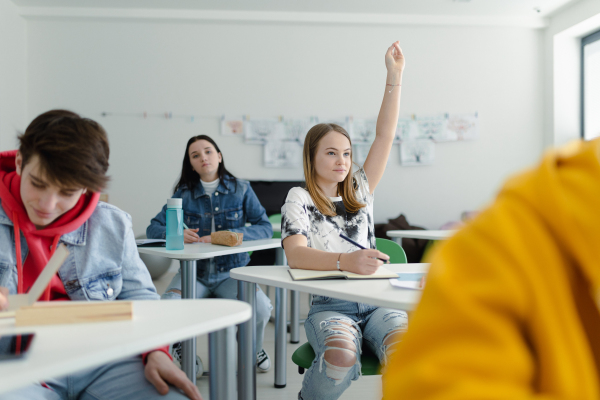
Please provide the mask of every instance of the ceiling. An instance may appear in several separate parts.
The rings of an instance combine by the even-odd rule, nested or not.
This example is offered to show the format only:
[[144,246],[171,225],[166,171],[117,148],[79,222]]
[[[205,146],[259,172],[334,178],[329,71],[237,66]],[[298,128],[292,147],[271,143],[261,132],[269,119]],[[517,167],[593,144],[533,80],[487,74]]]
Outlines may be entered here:
[[445,16],[457,17],[466,16],[503,17],[547,17],[564,7],[580,0],[372,0],[368,1],[360,0],[216,0],[12,0],[17,6],[24,7],[63,8],[149,9],[194,10],[257,11],[328,13],[340,13]]

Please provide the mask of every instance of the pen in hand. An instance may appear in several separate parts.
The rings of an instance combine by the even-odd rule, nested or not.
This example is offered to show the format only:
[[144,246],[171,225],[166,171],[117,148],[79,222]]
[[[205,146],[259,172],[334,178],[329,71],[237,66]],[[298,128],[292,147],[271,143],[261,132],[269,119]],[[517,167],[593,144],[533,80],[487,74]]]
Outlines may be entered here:
[[[340,233],[339,236],[343,239],[347,241],[357,247],[361,249],[368,249],[354,241],[348,237]],[[389,260],[385,260],[380,258],[377,259],[381,260],[383,263],[388,264],[389,264]]]

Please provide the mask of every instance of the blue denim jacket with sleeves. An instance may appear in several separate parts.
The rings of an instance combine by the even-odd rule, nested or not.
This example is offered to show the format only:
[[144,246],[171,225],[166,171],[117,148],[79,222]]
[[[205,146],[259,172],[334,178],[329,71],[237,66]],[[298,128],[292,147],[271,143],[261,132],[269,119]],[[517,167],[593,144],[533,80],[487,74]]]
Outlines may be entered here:
[[[216,231],[227,230],[234,232],[243,233],[243,240],[254,240],[271,238],[273,233],[271,224],[262,206],[248,181],[240,179],[233,180],[226,178],[221,180],[215,192],[210,197],[205,191],[201,183],[197,184],[193,190],[189,190],[186,186],[181,187],[173,194],[172,198],[181,198],[182,200],[185,224],[191,229],[199,228],[198,235],[202,237],[211,234],[211,228],[212,218],[214,218]],[[239,253],[232,255],[215,257],[216,267],[218,272],[228,271],[233,268],[244,266],[250,261],[247,253]],[[166,203],[162,210],[152,220],[146,231],[148,238],[165,239],[166,233]],[[197,261],[198,268],[207,268],[210,260],[206,259]],[[252,226],[245,226],[248,221]]]
[[[61,236],[58,243],[64,243],[69,251],[68,257],[57,273],[60,277],[71,300],[124,300],[159,299],[149,273],[138,253],[132,228],[131,217],[123,211],[109,204],[99,202],[89,219],[77,229]],[[12,295],[17,293],[18,277],[13,223],[0,206],[0,286],[7,287]],[[21,233],[21,254],[23,265],[29,251],[24,235]]]

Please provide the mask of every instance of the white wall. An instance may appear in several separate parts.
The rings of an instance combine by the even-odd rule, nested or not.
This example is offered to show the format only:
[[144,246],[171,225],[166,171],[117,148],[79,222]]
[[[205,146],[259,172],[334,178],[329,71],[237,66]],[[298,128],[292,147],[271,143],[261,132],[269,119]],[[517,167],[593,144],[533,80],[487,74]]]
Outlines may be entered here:
[[10,0],[0,0],[0,150],[14,149],[16,142],[16,132],[24,130],[26,126],[26,98],[27,94],[26,75],[27,66],[26,59],[27,50],[26,39],[26,21],[18,14],[16,6]]
[[600,0],[581,0],[553,15],[545,34],[545,86],[546,90],[544,142],[546,146],[560,145],[572,140],[580,138],[580,79],[581,57],[581,37],[600,29]]
[[134,21],[97,19],[33,19],[28,21],[28,113],[30,118],[53,107],[65,107],[99,120],[109,132],[112,152],[110,172],[113,178],[109,191],[111,202],[133,214],[135,234],[142,233],[149,221],[166,201],[177,176],[188,137],[201,133],[213,135],[223,151],[227,167],[239,177],[249,179],[301,179],[301,170],[279,170],[262,168],[262,147],[245,145],[237,138],[220,137],[217,118],[188,121],[99,116],[101,112],[165,112],[214,116],[225,114],[246,114],[253,116],[353,115],[358,118],[377,115],[385,84],[384,52],[391,42],[399,38],[407,59],[403,88],[402,111],[408,113],[479,112],[481,135],[475,142],[437,144],[435,166],[406,168],[399,165],[398,146],[393,147],[390,164],[376,193],[375,218],[378,223],[404,212],[412,223],[432,228],[459,217],[460,212],[477,208],[489,201],[507,175],[536,161],[542,148],[543,98],[542,50],[543,34],[540,30],[509,27],[374,26],[305,24]]

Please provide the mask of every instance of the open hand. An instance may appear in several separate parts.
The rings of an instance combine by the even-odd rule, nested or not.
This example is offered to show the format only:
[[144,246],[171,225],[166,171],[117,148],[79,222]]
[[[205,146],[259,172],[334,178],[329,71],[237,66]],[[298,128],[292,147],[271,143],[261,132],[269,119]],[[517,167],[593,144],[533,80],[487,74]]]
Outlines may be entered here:
[[192,400],[202,400],[199,390],[187,377],[185,373],[172,362],[168,355],[161,351],[154,351],[147,356],[147,363],[145,367],[145,376],[148,381],[154,385],[158,392],[162,395],[166,395],[169,390],[168,383],[180,389]]
[[376,272],[383,263],[380,259],[389,260],[389,256],[375,249],[365,249],[352,252],[353,253],[343,253],[340,258],[340,268],[344,271],[352,272],[363,275],[370,275]]
[[399,41],[396,41],[389,47],[386,53],[385,57],[385,61],[386,67],[388,71],[396,70],[399,71],[403,71],[405,65],[405,61],[404,56],[401,49],[399,45]]

